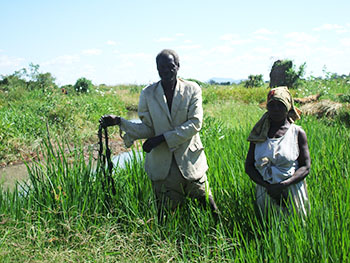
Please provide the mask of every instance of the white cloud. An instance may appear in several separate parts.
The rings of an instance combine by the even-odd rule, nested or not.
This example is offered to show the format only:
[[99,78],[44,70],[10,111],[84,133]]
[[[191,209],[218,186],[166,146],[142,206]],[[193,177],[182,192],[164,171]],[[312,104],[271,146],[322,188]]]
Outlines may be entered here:
[[96,67],[93,65],[87,64],[85,65],[84,65],[81,71],[81,75],[85,75],[91,77],[89,78],[93,78],[94,74],[95,76],[96,71]]
[[118,44],[116,42],[112,40],[109,40],[105,43],[108,45],[116,46],[114,45]]
[[155,42],[171,42],[175,40],[174,38],[168,37],[161,37],[157,39],[155,39]]
[[225,34],[220,37],[220,39],[226,41],[230,41],[234,39],[238,39],[239,37],[239,35],[238,34],[234,34],[228,33],[229,34]]
[[199,45],[193,44],[191,45],[181,45],[176,47],[175,49],[178,50],[188,50],[199,49],[202,47]]
[[6,55],[2,55],[1,57],[0,55],[0,67],[19,67],[24,61],[24,59],[22,58],[13,58]]
[[276,34],[274,31],[271,31],[265,28],[260,28],[262,29],[258,29],[258,30],[252,33],[255,35],[271,35],[269,36]]
[[262,58],[259,56],[254,55],[249,53],[248,55],[247,53],[236,57],[235,56],[235,60],[246,63],[251,62],[253,63]]
[[222,45],[214,47],[209,50],[209,53],[213,53],[228,54],[232,53],[235,49],[231,46],[227,45]]
[[241,38],[238,34],[232,34],[228,33],[230,34],[225,34],[220,37],[221,40],[226,41],[232,45],[240,45],[252,42],[252,40],[250,39],[245,39]]
[[344,39],[340,39],[340,41],[341,45],[346,47],[350,47],[350,38],[342,38]]
[[127,62],[132,63],[132,60],[136,60],[134,61],[141,60],[147,60],[147,61],[152,59],[153,57],[153,55],[146,53],[141,52],[137,53],[132,53],[120,54],[119,57],[125,61],[129,61]]
[[343,50],[342,50],[338,48],[319,47],[315,49],[314,48],[315,53],[322,54],[324,56],[332,57],[334,56],[338,56],[344,54]]
[[323,24],[322,26],[312,29],[315,31],[334,31],[338,33],[344,33],[349,32],[350,28],[349,24],[348,24],[345,26],[340,25],[336,24]]
[[267,47],[255,47],[257,48],[253,48],[253,51],[260,54],[260,53],[264,55],[267,54],[271,53],[272,51],[272,49]]
[[98,55],[102,53],[102,50],[98,49],[86,49],[82,51],[82,54],[89,55]]
[[[173,42],[177,40],[179,40],[179,38],[181,38],[185,36],[185,34],[181,33],[178,33],[174,34],[175,35],[168,37],[170,36],[164,37],[160,37],[156,39],[153,40],[156,42]],[[181,41],[183,41],[182,38]]]
[[254,39],[259,40],[263,40],[267,41],[272,39],[270,38],[277,33],[276,32],[269,30],[265,28],[261,28],[254,32],[252,34],[254,38]]
[[267,40],[265,41],[271,40],[271,38],[263,35],[256,35],[253,37],[257,40]]
[[62,55],[64,56],[59,56],[53,59],[42,63],[42,65],[46,66],[49,65],[54,65],[58,64],[63,65],[70,65],[72,64],[80,61],[80,57],[76,55]]
[[292,46],[298,46],[303,45],[307,43],[316,43],[318,42],[318,38],[312,35],[302,32],[292,32],[284,35],[285,38],[288,39],[288,44]]

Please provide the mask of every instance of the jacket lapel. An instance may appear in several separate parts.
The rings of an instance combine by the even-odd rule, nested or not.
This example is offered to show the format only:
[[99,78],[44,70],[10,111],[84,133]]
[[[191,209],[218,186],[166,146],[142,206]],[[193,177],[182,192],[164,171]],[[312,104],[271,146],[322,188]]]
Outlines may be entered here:
[[171,118],[170,114],[166,100],[166,99],[161,82],[159,82],[155,90],[155,97],[159,104],[161,109],[162,109],[167,116],[170,122],[171,122]]
[[171,110],[171,117],[173,120],[175,116],[183,97],[182,95],[183,91],[183,85],[181,84],[179,79],[178,78],[174,93]]

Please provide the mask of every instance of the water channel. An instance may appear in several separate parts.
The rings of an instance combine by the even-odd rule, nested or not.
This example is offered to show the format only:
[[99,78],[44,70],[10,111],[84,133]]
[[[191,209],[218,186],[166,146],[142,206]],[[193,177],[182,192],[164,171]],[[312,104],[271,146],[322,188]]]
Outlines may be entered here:
[[[2,185],[4,189],[10,189],[18,182],[26,180],[28,176],[27,168],[25,164],[18,164],[14,165],[8,166],[0,168],[0,185]],[[143,158],[142,152],[138,151],[137,150],[134,154],[133,151],[123,152],[117,155],[111,157],[114,167],[119,167],[117,168],[122,169],[135,158],[139,161]],[[127,116],[134,122],[140,122],[140,121],[135,114],[135,111]]]

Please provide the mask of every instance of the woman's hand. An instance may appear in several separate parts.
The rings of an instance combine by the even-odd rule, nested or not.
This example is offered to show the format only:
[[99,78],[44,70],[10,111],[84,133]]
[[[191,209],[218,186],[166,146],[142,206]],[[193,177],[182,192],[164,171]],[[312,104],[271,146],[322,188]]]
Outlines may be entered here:
[[282,202],[280,201],[282,200],[286,200],[288,196],[287,186],[283,184],[283,182],[275,184],[269,184],[266,188],[267,192],[271,198],[272,198],[278,203]]
[[99,121],[103,128],[107,127],[116,125],[120,125],[121,121],[120,117],[115,115],[105,115],[101,117]]

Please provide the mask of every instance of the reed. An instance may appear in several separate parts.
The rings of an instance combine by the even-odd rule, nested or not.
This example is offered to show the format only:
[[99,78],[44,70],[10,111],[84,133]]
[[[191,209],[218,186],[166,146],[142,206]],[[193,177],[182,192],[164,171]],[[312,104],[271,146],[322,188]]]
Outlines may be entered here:
[[[87,161],[79,148],[72,148],[62,139],[54,143],[47,141],[42,145],[45,161],[28,165],[29,181],[16,186],[14,192],[0,190],[0,215],[7,222],[0,225],[0,251],[0,260],[7,262],[23,254],[28,256],[34,249],[37,261],[47,262],[45,257],[63,253],[61,258],[56,257],[58,263],[71,259],[104,262],[108,261],[163,262],[234,262],[348,262],[350,247],[350,186],[348,169],[350,160],[349,139],[349,129],[338,124],[330,125],[311,116],[303,117],[299,124],[305,129],[308,139],[312,162],[312,169],[307,179],[311,208],[310,214],[305,220],[296,213],[288,215],[272,213],[263,221],[255,207],[255,185],[244,172],[244,162],[248,147],[246,139],[253,124],[262,113],[260,108],[232,102],[229,106],[218,108],[220,118],[207,115],[201,134],[209,165],[208,178],[214,197],[221,212],[220,220],[215,222],[209,211],[190,200],[183,206],[168,215],[164,224],[158,224],[156,217],[156,210],[150,182],[136,153],[132,161],[123,169],[115,168],[113,172],[117,193],[113,196],[107,189],[101,165],[91,158]],[[17,243],[26,248],[20,251],[11,243]]]

